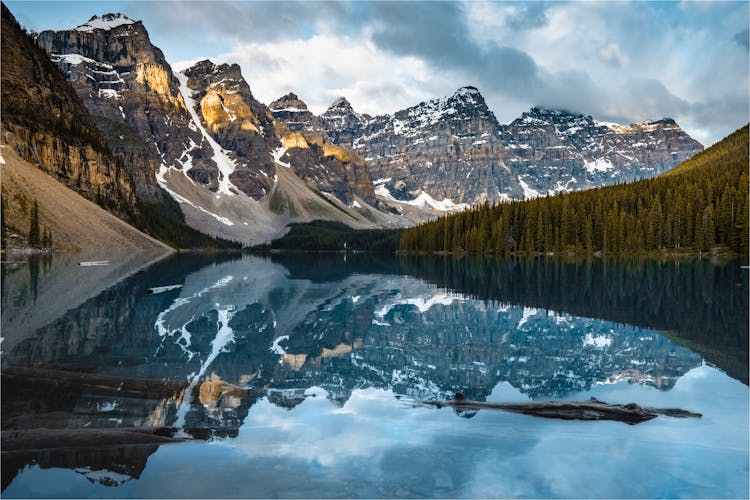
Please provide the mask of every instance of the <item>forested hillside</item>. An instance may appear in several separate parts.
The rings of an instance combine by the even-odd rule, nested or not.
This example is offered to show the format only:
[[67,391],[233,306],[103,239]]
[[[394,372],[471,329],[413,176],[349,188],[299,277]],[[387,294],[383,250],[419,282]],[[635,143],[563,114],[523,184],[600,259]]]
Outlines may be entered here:
[[748,250],[748,125],[672,170],[657,178],[580,192],[493,205],[485,205],[415,227],[404,232],[400,242],[400,251],[408,253],[454,252],[512,254],[539,254],[573,252],[580,254],[612,256],[667,252],[683,252],[730,251],[746,257]]

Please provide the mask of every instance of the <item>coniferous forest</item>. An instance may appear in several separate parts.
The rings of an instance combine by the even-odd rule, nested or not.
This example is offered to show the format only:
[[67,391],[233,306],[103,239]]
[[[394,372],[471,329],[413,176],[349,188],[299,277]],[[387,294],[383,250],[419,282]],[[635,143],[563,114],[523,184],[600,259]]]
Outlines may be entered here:
[[505,256],[523,254],[527,255],[572,253],[584,255],[619,256],[634,256],[652,253],[674,253],[729,252],[744,256],[748,254],[748,125],[670,171],[656,178],[591,190],[492,205],[488,204],[435,220],[405,231],[400,240],[400,251],[404,253],[493,253]]

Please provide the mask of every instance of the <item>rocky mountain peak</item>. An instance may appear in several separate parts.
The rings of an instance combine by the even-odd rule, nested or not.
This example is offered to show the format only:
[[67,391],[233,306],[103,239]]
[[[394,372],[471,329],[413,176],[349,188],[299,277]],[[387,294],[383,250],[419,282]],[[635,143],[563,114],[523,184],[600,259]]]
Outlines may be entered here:
[[88,22],[78,26],[74,31],[85,32],[91,32],[95,30],[102,30],[107,31],[125,25],[140,24],[140,21],[132,20],[125,15],[120,13],[109,13],[101,16],[93,15]]
[[321,133],[321,128],[320,119],[310,112],[305,102],[300,99],[296,94],[291,92],[272,102],[268,107],[274,118],[284,123],[291,131],[300,132],[298,131]]
[[290,92],[287,94],[272,102],[269,107],[272,113],[277,111],[298,112],[302,112],[309,111],[305,102],[300,99],[296,94]]
[[[485,123],[479,127],[483,133],[489,128],[494,132],[498,125],[494,115],[488,108],[481,94],[475,87],[461,87],[452,96],[432,99],[407,109],[396,112],[393,116],[393,128],[396,135],[406,134],[408,136],[412,136],[422,130],[433,129],[440,124],[447,126],[456,134],[462,134],[466,131],[464,122],[466,118],[475,119]],[[433,135],[434,129],[429,134]]]
[[516,120],[527,124],[537,123],[550,125],[583,120],[588,121],[593,125],[593,118],[582,114],[573,112],[563,109],[557,109],[534,106],[527,112],[522,113],[521,117]]
[[658,120],[648,121],[643,124],[646,125],[655,125],[663,127],[678,127],[678,126],[675,120],[671,118],[666,117]]
[[355,112],[350,102],[344,97],[340,97],[320,116],[322,124],[327,133],[332,136],[335,142],[343,141],[345,142],[353,140],[353,134],[361,129],[370,117]]
[[469,104],[483,104],[484,100],[483,96],[477,88],[472,86],[463,86],[458,89],[453,95],[451,99],[455,101],[460,101]]
[[215,85],[223,87],[236,87],[241,84],[245,84],[239,65],[223,63],[218,65],[209,60],[202,60],[182,72],[191,80],[191,87],[196,86],[195,82],[199,80],[203,82],[200,86],[211,85]]
[[327,113],[335,110],[346,111],[353,111],[352,105],[350,103],[346,98],[347,97],[342,96],[335,100],[329,107],[326,112]]
[[203,74],[211,74],[215,72],[218,66],[211,61],[206,59],[196,63],[192,66],[188,68],[183,71],[186,75],[190,73],[194,74],[198,73]]
[[518,139],[524,137],[527,141],[529,134],[536,135],[540,134],[548,136],[540,142],[529,143],[535,147],[551,147],[556,140],[573,135],[579,135],[585,131],[593,133],[599,125],[591,116],[562,109],[554,109],[535,106],[515,120],[507,127],[508,131]]

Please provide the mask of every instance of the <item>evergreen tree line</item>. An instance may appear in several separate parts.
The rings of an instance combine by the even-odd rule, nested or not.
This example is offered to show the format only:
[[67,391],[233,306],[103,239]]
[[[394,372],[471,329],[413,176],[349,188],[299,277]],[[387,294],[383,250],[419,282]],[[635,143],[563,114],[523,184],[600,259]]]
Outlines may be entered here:
[[748,274],[733,263],[716,265],[695,259],[682,262],[658,259],[625,259],[618,261],[595,259],[540,258],[487,256],[401,255],[401,271],[442,288],[487,303],[488,309],[501,305],[513,305],[564,312],[575,316],[595,318],[668,332],[671,339],[699,353],[733,377],[748,384]]
[[394,253],[398,248],[401,234],[401,230],[366,229],[356,230],[340,222],[318,220],[308,223],[302,223],[290,224],[290,231],[281,238],[272,241],[270,245],[257,247],[258,250],[272,249],[277,250],[310,251],[361,251]]
[[37,248],[52,248],[53,243],[52,236],[52,231],[48,226],[40,226],[38,201],[34,198],[32,208],[30,214],[28,240],[29,246]]
[[574,252],[578,254],[613,256],[639,255],[652,252],[679,251],[704,252],[719,246],[745,256],[748,252],[748,125],[661,177],[636,182],[559,195],[492,205],[487,204],[456,214],[445,216],[405,231],[401,237],[399,250],[404,253],[450,252],[455,253],[492,253],[508,256]]

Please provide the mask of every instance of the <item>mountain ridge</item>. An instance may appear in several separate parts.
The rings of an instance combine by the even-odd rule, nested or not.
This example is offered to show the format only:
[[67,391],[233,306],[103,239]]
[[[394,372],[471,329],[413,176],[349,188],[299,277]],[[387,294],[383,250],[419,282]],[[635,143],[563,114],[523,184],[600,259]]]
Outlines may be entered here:
[[[380,191],[400,201],[414,200],[424,193],[434,199],[474,205],[486,201],[502,201],[573,191],[657,175],[680,163],[702,149],[701,145],[684,132],[673,119],[667,118],[623,125],[595,120],[591,115],[559,109],[535,106],[507,124],[500,124],[475,86],[462,86],[449,96],[430,99],[392,114],[372,116],[357,113],[346,99],[339,98],[320,116],[313,115],[295,94],[296,105],[305,108],[304,120],[294,122],[296,129],[323,133],[334,143],[350,146],[367,158],[373,180],[388,179]],[[280,121],[291,120],[290,116],[271,110]]]
[[703,149],[670,118],[629,125],[609,124],[578,113],[534,107],[509,124],[500,124],[477,87],[464,85],[448,96],[430,99],[394,113],[374,116],[357,112],[345,96],[337,98],[321,115],[314,115],[299,96],[290,92],[266,106],[255,98],[238,65],[200,61],[181,72],[174,72],[159,49],[152,44],[143,23],[121,14],[104,14],[73,29],[38,33],[36,40],[65,73],[93,116],[112,150],[146,166],[140,173],[140,186],[159,185],[179,203],[189,226],[212,235],[256,245],[283,235],[289,223],[318,219],[338,220],[359,228],[408,226],[435,217],[437,213],[461,210],[473,205],[574,191],[656,175]]

